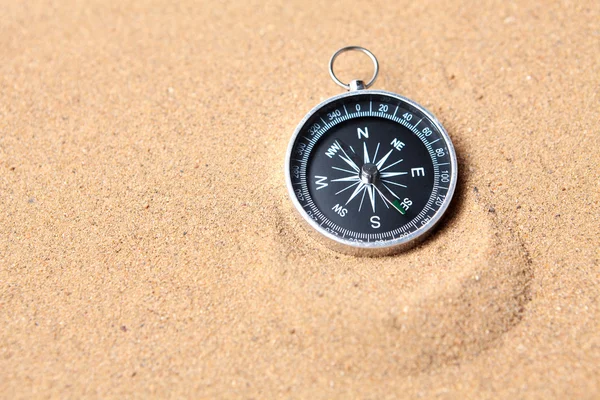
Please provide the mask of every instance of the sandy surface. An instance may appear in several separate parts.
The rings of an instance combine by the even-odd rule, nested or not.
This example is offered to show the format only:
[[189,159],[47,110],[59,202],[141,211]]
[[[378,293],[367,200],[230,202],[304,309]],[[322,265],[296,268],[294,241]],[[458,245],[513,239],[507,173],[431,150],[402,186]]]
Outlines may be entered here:
[[[552,1],[286,2],[52,1],[1,1],[0,17],[0,394],[4,397],[113,397],[368,398],[600,398],[600,203],[600,4],[596,1]],[[340,92],[327,75],[327,60],[334,50],[349,43],[367,46],[381,59],[381,74],[375,88],[401,93],[429,107],[448,129],[457,149],[461,174],[457,194],[442,228],[419,247],[395,257],[362,259],[336,254],[313,242],[294,217],[284,184],[283,161],[288,140],[299,119],[317,102]],[[370,74],[369,64],[359,57],[339,58],[343,74]]]

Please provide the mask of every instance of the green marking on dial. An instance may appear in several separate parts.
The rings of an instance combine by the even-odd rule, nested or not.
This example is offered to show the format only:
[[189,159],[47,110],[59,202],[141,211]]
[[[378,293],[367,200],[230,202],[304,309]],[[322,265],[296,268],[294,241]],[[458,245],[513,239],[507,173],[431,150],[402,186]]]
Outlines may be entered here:
[[402,215],[406,215],[406,211],[403,207],[399,200],[398,199],[394,199],[396,200],[393,200],[392,204]]

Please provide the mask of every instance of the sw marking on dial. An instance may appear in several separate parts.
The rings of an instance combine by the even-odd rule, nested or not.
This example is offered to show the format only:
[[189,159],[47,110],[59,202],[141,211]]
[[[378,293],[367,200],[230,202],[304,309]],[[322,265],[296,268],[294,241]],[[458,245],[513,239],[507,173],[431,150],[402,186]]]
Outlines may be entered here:
[[345,244],[356,243],[372,243],[379,246],[394,245],[424,233],[438,220],[446,207],[455,185],[455,155],[449,139],[437,121],[426,111],[411,101],[386,92],[363,90],[334,97],[315,109],[298,129],[289,156],[288,174],[295,197],[302,211],[322,233]]

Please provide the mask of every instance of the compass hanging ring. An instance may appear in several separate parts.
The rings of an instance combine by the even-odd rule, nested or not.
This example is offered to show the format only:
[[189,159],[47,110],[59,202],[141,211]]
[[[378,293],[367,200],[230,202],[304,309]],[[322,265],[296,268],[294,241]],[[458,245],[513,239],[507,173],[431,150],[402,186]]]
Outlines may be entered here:
[[[352,90],[367,89],[372,86],[376,79],[378,75],[379,71],[379,64],[377,59],[373,53],[367,49],[363,47],[359,46],[348,46],[340,49],[335,52],[332,56],[329,62],[329,72],[331,77],[335,83],[344,88],[348,90]],[[358,51],[362,52],[368,56],[372,61],[374,65],[374,72],[372,77],[370,81],[366,84],[360,80],[354,80],[348,84],[342,82],[335,74],[333,67],[334,63],[338,56],[344,53],[351,51]]]

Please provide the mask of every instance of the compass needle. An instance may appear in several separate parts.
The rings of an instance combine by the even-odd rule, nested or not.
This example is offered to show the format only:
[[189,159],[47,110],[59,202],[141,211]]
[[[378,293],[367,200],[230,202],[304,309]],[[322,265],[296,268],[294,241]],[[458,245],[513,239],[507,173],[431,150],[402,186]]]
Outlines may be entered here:
[[407,172],[381,172],[380,174],[381,178],[385,178],[397,176],[406,175],[409,173]]
[[360,192],[362,190],[367,186],[362,182],[359,182],[359,184],[352,194],[351,195],[345,205],[349,204]]
[[354,186],[359,184],[361,182],[356,182],[352,184],[339,191],[334,194],[337,195],[353,187]]
[[364,152],[364,164],[370,163],[370,159],[369,158],[367,146],[366,142],[363,142]]
[[364,188],[362,191],[362,194],[363,192],[362,196],[358,211],[360,212],[362,207],[362,203],[363,204],[366,193],[366,191]]
[[377,190],[377,193],[386,207],[387,208],[389,208],[388,204],[389,200],[382,195],[381,191]]
[[377,191],[387,208],[389,208],[388,204],[392,205],[393,207],[403,215],[405,215],[405,211],[398,199],[391,200],[388,194],[398,198],[394,193],[390,191],[388,187],[382,182],[376,182],[373,186]]
[[385,154],[382,158],[376,165],[379,170],[381,170],[381,168],[393,151],[395,149],[391,149],[388,153]]
[[346,177],[332,180],[331,182],[342,182],[355,181],[359,181],[359,180],[358,176],[348,176],[350,177]]
[[367,188],[368,192],[369,192],[369,196],[371,203],[373,211],[374,214],[376,212],[375,197],[375,190],[373,186],[371,185],[370,184]]
[[348,151],[347,150],[351,149],[343,142],[339,140],[335,142],[344,154],[346,158],[343,160],[346,161],[354,169],[358,172],[359,170],[358,165],[360,165],[362,160],[355,154],[353,150],[350,150],[350,155],[348,155]]
[[384,187],[388,190],[388,192],[398,199],[400,199],[400,197],[395,194],[385,183],[381,182]]
[[386,170],[403,161],[403,159],[401,159],[388,166],[384,168],[380,169],[380,172],[382,172]]
[[345,157],[344,156],[340,154],[340,158],[343,160],[358,173],[359,169],[357,165],[351,160],[349,158]]
[[376,158],[380,147],[380,143],[378,143],[376,149],[375,153],[373,157],[373,161],[371,162],[376,163]]
[[345,169],[343,169],[338,167],[332,166],[332,170],[333,169],[349,173],[353,174],[357,172],[356,171],[352,171]]
[[[424,108],[411,100],[393,93],[368,89],[377,75],[379,65],[374,55],[362,47],[347,47],[336,52],[330,61],[330,74],[337,83],[347,88],[349,92],[329,98],[311,110],[297,127],[291,140],[286,157],[286,185],[295,207],[311,228],[316,230],[325,241],[336,249],[356,255],[387,254],[404,248],[431,231],[448,207],[454,193],[457,179],[457,164],[453,145],[445,130],[435,117]],[[346,51],[359,51],[370,57],[375,66],[375,74],[371,82],[353,81],[347,84],[338,80],[332,66],[338,55]]]
[[383,182],[394,185],[399,186],[404,188],[408,188],[406,187],[408,186],[401,184],[391,181],[383,179],[382,178],[382,182]]

